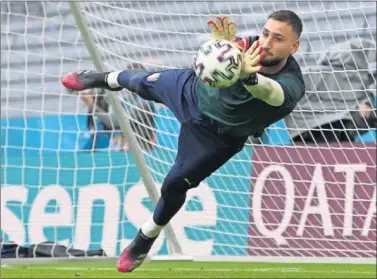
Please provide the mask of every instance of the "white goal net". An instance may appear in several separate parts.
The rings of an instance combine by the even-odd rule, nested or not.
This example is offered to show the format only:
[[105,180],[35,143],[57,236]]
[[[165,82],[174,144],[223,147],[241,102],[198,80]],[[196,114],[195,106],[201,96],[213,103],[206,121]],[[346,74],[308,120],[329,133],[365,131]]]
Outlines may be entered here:
[[[305,2],[149,2],[84,2],[79,5],[100,59],[108,70],[143,68],[154,70],[191,67],[194,55],[200,44],[209,39],[208,20],[218,15],[230,15],[237,24],[239,36],[258,35],[268,15],[275,10],[288,9],[295,11],[303,19],[304,25],[300,49],[295,56],[304,73],[307,93],[291,116],[270,126],[259,139],[251,139],[242,151],[198,187],[189,192],[185,206],[173,220],[172,225],[184,254],[197,257],[223,256],[250,259],[262,257],[286,260],[325,260],[330,257],[345,261],[376,261],[376,63],[376,2],[335,2],[327,1]],[[33,249],[32,257],[45,253],[56,256],[54,250],[37,249],[45,242],[85,251],[103,249],[108,256],[117,256],[132,239],[142,223],[148,219],[153,208],[132,155],[118,128],[117,121],[100,91],[79,94],[62,89],[60,78],[64,73],[78,69],[93,69],[94,66],[68,2],[1,2],[1,223],[2,255],[14,253],[6,249],[12,243]],[[124,89],[119,96],[129,116],[149,170],[158,187],[175,160],[179,128],[179,124],[169,109],[163,106],[144,103]],[[167,255],[171,252],[163,235],[153,246],[151,255]],[[22,249],[16,248],[15,257],[21,257]]]

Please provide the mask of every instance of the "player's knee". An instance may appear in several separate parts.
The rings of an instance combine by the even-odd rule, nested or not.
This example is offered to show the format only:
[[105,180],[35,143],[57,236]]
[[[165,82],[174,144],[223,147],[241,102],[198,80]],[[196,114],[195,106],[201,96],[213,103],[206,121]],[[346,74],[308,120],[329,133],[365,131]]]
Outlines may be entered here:
[[162,186],[161,191],[161,196],[166,198],[170,196],[178,196],[186,193],[188,189],[185,184],[183,180],[177,177],[171,176],[173,175],[168,175],[165,179]]
[[172,196],[177,196],[182,194],[186,194],[186,193],[189,189],[197,187],[199,184],[199,182],[190,181],[190,180],[186,178],[178,177],[172,175],[168,175],[165,179],[162,186],[161,191],[161,196],[165,197]]

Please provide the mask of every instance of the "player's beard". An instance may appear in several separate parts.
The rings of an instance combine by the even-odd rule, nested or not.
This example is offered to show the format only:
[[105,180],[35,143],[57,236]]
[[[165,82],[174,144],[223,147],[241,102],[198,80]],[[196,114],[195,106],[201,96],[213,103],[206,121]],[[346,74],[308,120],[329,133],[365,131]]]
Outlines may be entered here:
[[270,67],[275,66],[282,62],[284,59],[279,58],[275,58],[277,59],[265,60],[260,61],[260,65],[264,67]]

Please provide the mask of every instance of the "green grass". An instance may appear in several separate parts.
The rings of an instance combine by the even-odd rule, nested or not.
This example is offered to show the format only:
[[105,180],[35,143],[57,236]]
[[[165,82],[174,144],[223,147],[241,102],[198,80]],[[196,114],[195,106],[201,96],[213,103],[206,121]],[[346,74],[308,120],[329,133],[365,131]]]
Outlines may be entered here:
[[127,274],[118,273],[115,267],[115,262],[94,262],[78,261],[76,262],[64,262],[47,264],[11,265],[2,265],[1,272],[1,278],[376,278],[376,265],[342,264],[290,264],[260,263],[220,262],[200,262],[180,261],[170,262],[162,261],[146,262],[140,267],[131,273]]

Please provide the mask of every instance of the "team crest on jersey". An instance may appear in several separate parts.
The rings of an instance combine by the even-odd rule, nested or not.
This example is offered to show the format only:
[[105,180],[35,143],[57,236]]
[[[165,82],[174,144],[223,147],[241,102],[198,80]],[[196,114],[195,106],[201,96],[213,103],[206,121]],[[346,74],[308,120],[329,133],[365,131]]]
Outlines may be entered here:
[[153,82],[158,80],[161,73],[155,73],[147,77],[147,81],[152,82]]

